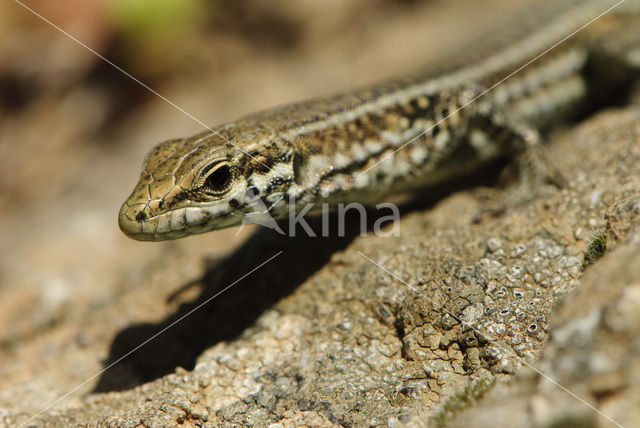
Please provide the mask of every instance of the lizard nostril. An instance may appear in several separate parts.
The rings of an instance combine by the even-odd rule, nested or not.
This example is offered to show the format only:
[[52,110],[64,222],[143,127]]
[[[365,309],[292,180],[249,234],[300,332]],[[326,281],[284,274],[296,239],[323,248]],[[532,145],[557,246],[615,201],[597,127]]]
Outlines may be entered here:
[[140,211],[135,217],[135,220],[141,222],[145,220],[146,220],[147,216],[145,212],[144,211]]

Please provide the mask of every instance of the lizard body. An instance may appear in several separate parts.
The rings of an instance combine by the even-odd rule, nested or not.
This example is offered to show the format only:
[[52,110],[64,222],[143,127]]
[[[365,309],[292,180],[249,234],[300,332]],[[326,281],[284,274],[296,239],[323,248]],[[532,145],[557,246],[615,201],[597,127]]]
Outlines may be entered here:
[[[275,219],[289,214],[288,203],[375,202],[397,192],[413,191],[465,173],[536,143],[538,133],[585,110],[588,105],[606,100],[636,77],[640,68],[640,17],[625,5],[625,13],[612,11],[573,36],[567,37],[614,4],[603,0],[571,1],[545,5],[534,15],[514,24],[498,42],[486,42],[481,50],[473,45],[446,65],[438,64],[432,71],[332,97],[288,105],[253,114],[192,137],[167,141],[156,146],[147,156],[139,182],[119,212],[119,227],[130,237],[141,240],[172,239],[240,224],[244,215],[251,213],[251,198],[260,197]],[[636,7],[634,0],[625,0]]]

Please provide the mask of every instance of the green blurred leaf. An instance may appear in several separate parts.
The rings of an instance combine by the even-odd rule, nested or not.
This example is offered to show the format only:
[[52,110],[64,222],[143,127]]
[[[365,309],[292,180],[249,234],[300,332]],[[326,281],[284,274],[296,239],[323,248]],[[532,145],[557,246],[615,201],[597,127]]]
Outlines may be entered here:
[[134,37],[165,36],[195,25],[200,22],[199,18],[203,6],[201,0],[109,0],[107,5],[112,17],[114,25],[122,31]]

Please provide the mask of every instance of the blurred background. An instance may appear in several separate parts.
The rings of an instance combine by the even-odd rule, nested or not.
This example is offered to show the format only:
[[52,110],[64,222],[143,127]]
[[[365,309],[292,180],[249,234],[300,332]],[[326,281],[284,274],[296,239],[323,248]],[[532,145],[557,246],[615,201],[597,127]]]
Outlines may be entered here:
[[[31,407],[53,398],[102,368],[114,336],[128,325],[160,319],[197,294],[197,290],[180,291],[183,285],[202,277],[206,265],[234,251],[253,231],[226,230],[173,242],[141,243],[126,238],[117,228],[117,210],[136,182],[144,155],[157,142],[203,131],[201,126],[12,0],[0,3],[0,405]],[[443,0],[227,0],[23,0],[24,4],[154,89],[211,127],[262,108],[342,91],[415,70],[445,55],[448,49],[487,30],[525,6],[527,2],[458,0],[450,3]]]

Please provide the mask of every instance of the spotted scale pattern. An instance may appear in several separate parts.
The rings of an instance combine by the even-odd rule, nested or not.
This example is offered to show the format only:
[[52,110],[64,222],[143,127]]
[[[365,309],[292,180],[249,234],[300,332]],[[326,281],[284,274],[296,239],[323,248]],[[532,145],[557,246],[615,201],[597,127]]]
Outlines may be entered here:
[[[627,30],[638,21],[609,19],[600,26],[598,21],[547,53],[548,49],[601,11],[601,1],[576,0],[575,8],[566,11],[567,3],[536,14],[539,21],[535,27],[525,25],[508,31],[500,43],[473,44],[448,65],[433,64],[430,71],[346,94],[284,106],[256,113],[215,128],[217,134],[206,132],[187,138],[170,140],[156,146],[147,157],[138,183],[120,210],[119,226],[127,235],[140,240],[172,239],[240,224],[246,215],[254,213],[256,199],[275,219],[288,214],[287,202],[295,204],[353,202],[374,203],[392,194],[420,189],[469,172],[500,156],[505,156],[536,142],[538,132],[581,112],[593,94],[606,94],[611,88],[598,86],[609,79],[596,73],[623,75],[638,66],[625,54],[636,45],[623,36],[624,43],[612,44],[612,29],[621,29],[623,34],[637,34]],[[624,59],[611,62],[615,54]]]

